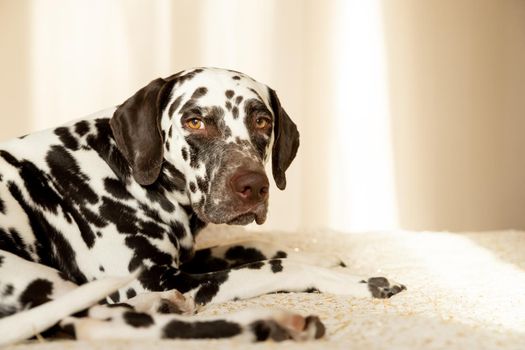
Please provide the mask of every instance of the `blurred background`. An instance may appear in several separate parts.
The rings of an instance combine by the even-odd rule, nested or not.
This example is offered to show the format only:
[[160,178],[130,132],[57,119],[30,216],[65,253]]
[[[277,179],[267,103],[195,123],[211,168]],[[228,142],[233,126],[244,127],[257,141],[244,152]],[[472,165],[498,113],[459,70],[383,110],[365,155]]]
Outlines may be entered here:
[[525,1],[519,0],[195,0],[92,0],[60,1],[0,0],[0,98],[1,114],[0,141],[75,119],[121,102],[151,80],[194,66],[216,66],[242,71],[276,89],[286,110],[299,126],[302,141],[298,156],[288,173],[288,188],[283,192],[272,189],[269,219],[263,228],[284,230],[330,228],[346,232],[395,229],[464,231],[525,228]]

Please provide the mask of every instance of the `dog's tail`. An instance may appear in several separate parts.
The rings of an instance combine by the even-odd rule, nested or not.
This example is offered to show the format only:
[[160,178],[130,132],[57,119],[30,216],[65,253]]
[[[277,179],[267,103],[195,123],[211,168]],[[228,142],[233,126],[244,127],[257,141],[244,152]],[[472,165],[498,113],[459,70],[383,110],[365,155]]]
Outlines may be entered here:
[[56,324],[62,319],[70,315],[88,308],[103,299],[107,296],[128,284],[136,278],[140,272],[138,270],[128,276],[122,277],[111,277],[98,280],[82,285],[57,299],[53,300],[31,309],[0,319],[0,347],[18,341],[24,340],[42,332]]

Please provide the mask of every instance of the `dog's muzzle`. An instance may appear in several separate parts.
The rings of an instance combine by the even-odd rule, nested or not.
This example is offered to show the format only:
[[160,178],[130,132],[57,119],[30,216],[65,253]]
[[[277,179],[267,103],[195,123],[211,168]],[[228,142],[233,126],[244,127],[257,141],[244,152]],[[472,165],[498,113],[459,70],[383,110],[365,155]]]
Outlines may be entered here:
[[267,204],[269,193],[269,182],[265,173],[260,171],[244,170],[242,169],[235,172],[230,178],[229,183],[232,194],[238,203],[237,210],[242,213],[227,223],[234,224],[246,224],[255,220],[257,224],[262,224],[266,220]]

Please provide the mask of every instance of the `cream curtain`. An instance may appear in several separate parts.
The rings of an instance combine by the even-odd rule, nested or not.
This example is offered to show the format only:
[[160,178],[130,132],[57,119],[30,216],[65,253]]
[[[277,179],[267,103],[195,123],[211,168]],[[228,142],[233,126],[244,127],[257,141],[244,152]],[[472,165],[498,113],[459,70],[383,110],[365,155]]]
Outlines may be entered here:
[[298,158],[289,171],[289,186],[285,192],[272,191],[269,220],[264,228],[292,229],[326,227],[346,231],[404,228],[466,230],[525,228],[525,79],[525,2],[518,0],[367,0],[155,0],[90,1],[0,0],[1,77],[0,98],[2,109],[0,139],[54,126],[120,102],[149,81],[192,66],[219,66],[243,71],[277,89],[288,112],[300,127],[302,144]]

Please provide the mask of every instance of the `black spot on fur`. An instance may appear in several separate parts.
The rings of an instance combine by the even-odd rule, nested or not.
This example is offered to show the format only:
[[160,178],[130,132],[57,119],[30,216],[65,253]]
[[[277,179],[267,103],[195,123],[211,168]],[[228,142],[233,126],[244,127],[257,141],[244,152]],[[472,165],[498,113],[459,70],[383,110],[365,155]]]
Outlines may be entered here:
[[207,93],[208,89],[205,87],[198,87],[194,92],[191,97],[193,99],[197,99],[203,96]]
[[120,300],[120,296],[119,291],[115,291],[115,292],[109,295],[108,298],[112,300],[114,303],[118,303]]
[[19,162],[13,155],[6,151],[2,150],[0,150],[0,155],[6,162],[15,167],[19,167]]
[[181,150],[181,154],[184,160],[187,161],[188,157],[188,151],[184,146]]
[[195,295],[194,299],[197,304],[205,305],[212,300],[219,290],[220,285],[225,282],[228,278],[228,271],[219,271],[221,272],[216,272],[211,275],[203,281],[199,289]]
[[120,233],[125,233],[134,234],[138,233],[136,210],[133,208],[120,202],[112,200],[108,197],[102,197],[102,204],[100,208],[100,215],[105,219],[112,222],[116,225],[117,229]]
[[162,239],[163,235],[165,231],[162,227],[155,223],[151,221],[142,221],[140,224],[140,232],[145,235],[149,237],[160,239]]
[[251,269],[261,269],[265,264],[265,263],[261,261],[258,261],[256,262],[251,263],[245,266],[248,268]]
[[406,289],[406,287],[402,285],[391,285],[388,279],[381,277],[373,277],[368,279],[368,281],[361,281],[361,283],[367,283],[369,290],[374,298],[389,298],[398,293]]
[[99,269],[101,272],[105,272],[105,270],[103,266],[101,265],[100,264]]
[[128,299],[130,299],[136,296],[137,295],[136,291],[132,288],[130,288],[126,291],[126,295]]
[[181,270],[191,273],[202,273],[225,270],[231,265],[226,260],[211,256],[211,249],[207,248],[205,249],[200,249],[196,251],[192,259],[185,263],[181,266]]
[[281,272],[283,270],[282,261],[279,259],[273,259],[269,261],[270,265],[271,265],[271,269],[273,273]]
[[231,78],[234,80],[238,80],[242,79],[238,76],[236,75]]
[[229,99],[231,99],[234,95],[234,91],[230,90],[226,90],[225,92],[225,96]]
[[289,332],[275,321],[271,320],[259,320],[261,321],[256,321],[250,324],[250,327],[255,336],[256,341],[265,341],[269,339],[278,342],[286,340],[291,339]]
[[3,291],[2,290],[2,294],[1,292],[2,297],[7,297],[12,295],[14,291],[14,286],[11,284],[6,284]]
[[0,213],[4,214],[6,213],[5,209],[6,211],[5,207],[5,203],[0,197]]
[[313,338],[318,339],[324,336],[326,331],[324,324],[320,321],[319,317],[310,315],[306,317],[305,321],[305,325],[304,329],[307,329],[311,327],[311,324],[314,324],[315,330],[315,334]]
[[193,194],[194,193],[196,192],[196,185],[192,180],[189,185],[190,190]]
[[173,339],[199,339],[222,338],[227,338],[235,336],[241,333],[242,329],[237,323],[222,320],[206,321],[190,321],[186,322],[184,321],[172,320],[162,329],[162,338]]
[[104,304],[105,305],[110,308],[121,308],[129,310],[134,310],[134,309],[130,304],[122,302],[118,302],[120,303]]
[[140,202],[139,207],[144,213],[148,218],[156,222],[162,222],[162,221],[158,213],[158,211]]
[[84,207],[82,209],[83,216],[74,208],[68,204],[64,201],[63,205],[68,206],[68,212],[72,217],[79,229],[81,236],[88,248],[93,248],[95,240],[95,235],[92,229],[86,220],[86,219],[91,221],[97,225],[95,226],[103,227],[106,225],[106,221],[102,218],[88,209]]
[[[95,226],[99,228],[103,228],[104,227],[108,224],[106,220],[86,207],[81,207],[80,211],[83,217],[84,218],[89,222]],[[75,214],[74,217],[75,221],[76,221],[79,228],[91,231],[91,227],[85,227],[84,221],[81,216],[77,218],[77,214]]]
[[121,199],[132,199],[133,197],[128,191],[125,185],[119,180],[111,178],[105,178],[104,181],[104,186],[105,190],[116,198]]
[[206,223],[200,220],[197,215],[193,214],[190,217],[190,231],[193,236],[196,237],[201,230],[206,226]]
[[38,278],[40,279],[36,279],[29,284],[21,294],[19,298],[19,301],[24,308],[32,308],[36,306],[40,305],[50,300],[51,295],[53,290],[53,284],[49,280]]
[[157,312],[163,314],[182,314],[183,312],[176,303],[170,301],[170,300],[166,299],[162,299],[161,298],[159,307],[157,308]]
[[[179,242],[177,241],[183,239],[188,233],[184,227],[180,222],[175,220],[170,222],[169,225],[171,229],[171,231],[169,235],[168,234],[169,238],[175,246],[178,246]],[[172,240],[173,237],[178,238]]]
[[238,105],[243,101],[243,96],[237,96],[235,100],[235,104]]
[[148,327],[154,324],[154,322],[153,318],[149,315],[145,313],[134,312],[132,311],[128,311],[123,314],[123,318],[126,323],[136,328],[143,328]]
[[198,187],[203,193],[207,193],[207,192],[209,188],[209,182],[208,180],[203,178],[199,176],[197,176],[197,183]]
[[228,111],[230,111],[232,109],[232,105],[230,101],[226,101],[225,106]]
[[0,249],[9,252],[25,259],[31,261],[32,259],[29,253],[29,249],[22,239],[18,231],[12,228],[6,231],[0,227]]
[[180,104],[184,95],[180,95],[182,96],[178,96],[175,100],[171,105],[168,112],[170,119],[172,118],[175,111],[176,111]]
[[57,186],[61,188],[61,193],[79,204],[84,204],[86,201],[92,204],[96,204],[98,200],[98,196],[89,185],[89,178],[80,168],[77,162],[65,148],[58,146],[51,146],[51,150],[47,153],[46,160],[50,168],[51,175],[55,178]]
[[225,254],[225,259],[231,260],[242,263],[249,263],[257,261],[265,260],[268,258],[257,249],[253,248],[246,248],[242,245],[238,245],[229,248]]
[[66,324],[61,326],[61,330],[70,336],[74,339],[76,339],[76,333],[74,325],[71,323]]
[[174,204],[166,197],[165,190],[160,187],[158,183],[154,183],[154,184],[142,187],[147,188],[147,196],[149,200],[155,202],[159,203],[163,210],[172,213],[175,209]]
[[16,307],[7,305],[4,305],[0,304],[0,319],[14,314],[18,311]]
[[194,99],[190,99],[184,103],[179,112],[179,114],[183,114],[191,112],[199,111],[199,109]]
[[190,147],[189,152],[190,165],[193,169],[198,167],[200,158],[199,155],[201,151],[201,144],[195,140],[187,136],[186,140],[188,143]]
[[239,112],[237,107],[235,105],[232,109],[232,114],[234,119],[237,119],[239,116]]
[[75,131],[78,135],[82,137],[83,136],[89,132],[89,124],[88,122],[84,120],[84,121],[77,122],[74,127],[75,127]]
[[275,255],[271,258],[274,259],[282,259],[287,257],[287,253],[283,251],[277,251]]
[[63,145],[67,148],[74,151],[78,150],[79,146],[78,141],[73,135],[67,127],[60,127],[56,129],[55,128],[54,132],[59,138]]

